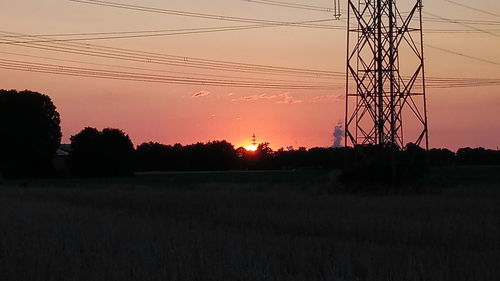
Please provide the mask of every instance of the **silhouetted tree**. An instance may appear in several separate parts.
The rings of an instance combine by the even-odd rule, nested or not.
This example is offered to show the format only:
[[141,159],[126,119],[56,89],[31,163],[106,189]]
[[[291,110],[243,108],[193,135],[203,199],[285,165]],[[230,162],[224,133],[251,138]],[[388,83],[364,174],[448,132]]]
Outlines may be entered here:
[[87,127],[77,134],[71,137],[72,150],[70,156],[73,174],[81,176],[113,176],[128,175],[132,173],[134,168],[133,164],[134,158],[134,147],[129,137],[122,130],[107,128],[101,132],[94,128]]
[[339,179],[343,183],[347,186],[349,191],[376,191],[380,190],[381,186],[390,186],[393,180],[392,173],[392,159],[395,148],[382,146],[383,145],[366,145],[362,146],[357,146],[346,156],[348,160]]
[[215,141],[206,143],[200,143],[184,146],[177,144],[173,146],[156,143],[144,143],[138,146],[137,152],[138,166],[140,170],[155,170],[159,171],[172,170],[224,170],[235,169],[238,165],[238,153],[232,144],[226,141]]
[[337,148],[313,148],[308,151],[309,157],[313,167],[321,168],[340,169],[344,168],[345,162],[344,158],[345,154],[352,148],[341,147]]
[[386,145],[374,145],[358,146],[345,155],[348,159],[340,177],[340,181],[344,183],[349,191],[376,192],[386,192],[393,188],[413,188],[420,188],[424,175],[427,171],[428,165],[427,151],[414,144],[410,143],[402,150],[394,146]]
[[245,155],[247,151],[244,147],[239,147],[236,149],[237,155],[238,158],[243,158]]
[[472,148],[468,147],[466,148],[462,148],[458,150],[456,156],[457,160],[457,164],[462,165],[500,165],[500,152],[483,148]]
[[160,171],[171,170],[171,161],[173,161],[172,153],[173,147],[165,145],[155,142],[150,142],[148,143],[143,143],[137,147],[137,169],[141,171]]
[[254,152],[250,151],[247,154],[247,158],[249,162],[248,164],[251,169],[274,169],[276,168],[273,162],[274,158],[274,151],[270,148],[269,143],[265,142],[258,145],[257,149]]
[[[137,149],[137,169],[142,171],[209,170],[266,169],[285,169],[306,168],[329,169],[345,169],[342,178],[348,182],[371,183],[381,185],[403,184],[415,183],[421,180],[429,165],[436,166],[457,165],[455,153],[446,149],[435,149],[427,151],[411,143],[401,150],[383,146],[361,146],[354,148],[345,147],[337,148],[323,148],[319,147],[308,149],[302,147],[295,150],[291,147],[274,151],[270,148],[268,143],[263,143],[259,145],[256,151],[248,151],[242,147],[235,149],[231,143],[224,141],[216,141],[205,143],[198,143],[184,146],[177,144],[173,146],[150,142],[139,145]],[[461,163],[473,163],[484,164],[500,163],[500,152],[481,149],[460,149]],[[392,160],[395,164],[393,170]]]
[[413,143],[408,143],[405,147],[403,151],[401,151],[396,159],[397,163],[397,179],[399,183],[414,184],[420,182],[424,176],[428,169],[429,165],[428,151],[417,145]]
[[238,159],[237,153],[232,144],[224,140],[222,141],[214,141],[207,144],[209,150],[210,164],[211,169],[216,170],[227,170],[231,169],[235,167]]
[[288,169],[290,168],[307,167],[311,165],[308,151],[304,148],[299,148],[298,150],[288,149],[289,150],[280,149],[274,153],[274,157],[276,168]]
[[62,135],[60,124],[60,116],[55,106],[49,96],[39,93],[30,91],[0,90],[0,169],[7,177],[26,176],[39,176],[44,175],[51,171],[51,159],[60,145]]
[[454,165],[456,161],[456,154],[448,149],[432,149],[428,152],[429,154],[429,164],[432,166],[447,166]]

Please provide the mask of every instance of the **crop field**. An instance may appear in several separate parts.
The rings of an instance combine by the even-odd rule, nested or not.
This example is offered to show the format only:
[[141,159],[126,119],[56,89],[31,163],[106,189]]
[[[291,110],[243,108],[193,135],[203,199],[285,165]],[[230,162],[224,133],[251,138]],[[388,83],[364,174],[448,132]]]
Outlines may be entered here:
[[273,280],[329,281],[338,280],[465,281],[500,280],[500,186],[496,180],[498,168],[488,168],[479,182],[475,177],[477,171],[465,168],[461,170],[434,170],[429,177],[429,184],[435,184],[440,191],[419,195],[400,195],[384,196],[339,194],[331,191],[335,172],[319,171],[196,173],[147,173],[128,178],[102,179],[68,179],[7,182],[0,186],[0,280],[170,280],[174,281]]

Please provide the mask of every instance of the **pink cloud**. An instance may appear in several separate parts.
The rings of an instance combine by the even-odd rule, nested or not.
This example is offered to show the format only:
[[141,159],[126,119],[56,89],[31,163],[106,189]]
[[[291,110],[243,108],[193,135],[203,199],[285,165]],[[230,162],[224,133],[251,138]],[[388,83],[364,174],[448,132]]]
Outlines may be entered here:
[[280,100],[277,101],[277,103],[290,104],[298,103],[302,103],[302,100],[298,100],[293,97],[290,93],[286,92],[279,95]]
[[192,95],[192,98],[197,98],[206,96],[210,95],[210,92],[206,91],[200,91]]
[[268,95],[264,93],[265,94],[255,95],[245,96],[235,99],[231,100],[234,102],[235,101],[249,101],[266,100],[271,100],[277,97],[275,96],[277,95]]
[[240,101],[246,102],[247,101],[254,101],[265,100],[274,101],[275,103],[286,104],[290,104],[301,103],[302,101],[295,98],[290,94],[290,93],[287,92],[277,95],[260,94],[247,96],[239,97],[241,98],[232,99],[233,102]]
[[313,97],[307,100],[309,103],[326,102],[333,101],[337,101],[344,100],[344,95],[338,94],[331,94],[329,95],[324,95]]

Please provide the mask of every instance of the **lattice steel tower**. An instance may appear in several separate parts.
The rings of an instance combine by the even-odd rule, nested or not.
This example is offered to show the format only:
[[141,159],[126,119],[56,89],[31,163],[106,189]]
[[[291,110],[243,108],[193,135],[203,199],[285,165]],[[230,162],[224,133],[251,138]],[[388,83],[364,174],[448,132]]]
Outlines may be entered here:
[[422,21],[422,0],[348,0],[348,27],[346,105],[345,138],[346,146],[377,144],[392,145],[402,148],[409,142],[428,148],[428,133],[424,65],[424,55]]

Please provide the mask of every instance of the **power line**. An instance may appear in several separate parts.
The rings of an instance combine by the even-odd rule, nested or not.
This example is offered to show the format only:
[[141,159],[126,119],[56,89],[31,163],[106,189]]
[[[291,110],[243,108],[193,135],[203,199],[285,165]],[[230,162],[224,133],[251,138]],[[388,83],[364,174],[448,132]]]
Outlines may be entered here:
[[[130,31],[97,32],[75,33],[60,33],[42,34],[10,35],[6,35],[0,36],[0,38],[17,38],[48,37],[58,37],[81,36],[100,36],[109,35],[144,34],[153,33],[151,34],[160,33],[189,32],[192,31],[209,31],[221,29],[223,32],[225,28],[226,29],[239,28],[258,28],[275,27],[288,26],[298,24],[304,24],[324,22],[330,21],[330,19],[323,19],[319,20],[298,21],[290,22],[283,22],[282,24],[268,25],[257,24],[253,25],[237,25],[227,26],[205,27],[192,28],[170,29],[152,30]],[[338,26],[328,25],[333,29],[345,30],[344,26],[336,25]]]
[[[96,78],[129,81],[173,84],[190,85],[216,86],[221,87],[255,88],[268,89],[272,89],[315,90],[330,90],[341,85],[330,84],[332,85],[283,84],[273,83],[264,83],[243,81],[223,80],[200,79],[189,77],[178,77],[155,75],[141,73],[125,72],[109,71],[97,69],[81,68],[65,66],[45,64],[41,64],[0,59],[0,68],[2,69],[41,73],[91,78]],[[465,84],[461,83],[445,85],[438,85],[432,86],[429,88],[471,87],[500,85],[500,81],[493,81],[488,83],[480,82]]]
[[317,6],[301,4],[286,2],[281,1],[265,0],[241,0],[243,1],[253,3],[262,4],[266,5],[282,7],[313,11],[324,12],[334,12],[333,8]]
[[[218,15],[208,14],[166,9],[119,3],[109,1],[97,0],[68,0],[68,1],[94,5],[117,8],[148,12],[192,17],[226,21],[252,23],[256,23],[266,25],[274,25],[302,27],[329,29],[339,29],[339,26],[325,25],[321,25],[316,23],[331,21],[334,19],[328,19],[306,22],[287,22],[249,18]],[[320,11],[323,12],[332,12],[333,8],[318,6],[308,5],[270,0],[241,0],[246,2],[288,7]],[[490,21],[465,20],[444,18],[436,15],[435,18],[424,18],[425,20],[430,21],[443,23],[444,22],[472,25],[500,25],[500,22]],[[452,1],[447,1],[451,3],[457,3]],[[500,16],[495,14],[493,15]]]
[[500,37],[500,34],[498,34],[482,29],[476,27],[469,24],[468,24],[450,19],[439,16],[428,12],[426,12],[424,13],[435,17],[447,22],[460,25],[476,31],[482,33],[490,35],[496,37]]
[[[119,3],[109,1],[95,0],[68,0],[68,1],[86,4],[124,9],[145,12],[180,16],[214,20],[221,21],[225,21],[249,23],[268,25],[278,25],[289,24],[288,22],[269,20],[229,16],[190,12],[177,10],[166,9],[143,6]],[[288,26],[298,27],[331,29],[331,25],[312,24],[314,23],[304,24],[291,24]],[[332,21],[335,19],[326,19],[322,21]]]
[[426,47],[438,50],[455,55],[467,58],[481,62],[490,64],[498,66],[500,66],[500,62],[490,60],[473,56],[469,55],[459,52],[443,48],[427,44],[426,43]]
[[[81,37],[75,38],[53,39],[35,40],[13,41],[8,41],[0,42],[0,44],[7,44],[9,45],[27,43],[35,43],[58,42],[66,42],[89,41],[103,40],[124,39],[139,38],[156,37],[160,37],[178,35],[180,35],[210,33],[228,31],[232,31],[250,29],[260,28],[261,26],[243,26],[239,27],[234,27],[206,29],[195,30],[189,31],[178,31],[163,33],[124,35],[103,36],[93,37]],[[85,34],[80,34],[79,36],[88,36]],[[48,36],[54,36],[53,34]]]
[[[186,67],[191,67],[203,69],[225,71],[231,71],[251,73],[277,75],[295,75],[320,78],[335,77],[343,75],[341,72],[337,72],[299,68],[280,67],[264,65],[240,63],[203,59],[183,56],[169,55],[156,53],[109,47],[91,44],[55,42],[51,43],[20,43],[15,45],[31,48],[81,55],[93,56],[97,57],[132,61],[137,62]],[[11,35],[22,35],[18,33],[5,33]]]
[[458,6],[471,10],[488,15],[500,18],[500,15],[492,12],[477,8],[470,6],[455,1],[447,0],[443,0],[454,5]]
[[[333,8],[322,6],[306,5],[302,4],[279,1],[269,0],[240,0],[243,1],[253,3],[275,6],[292,8],[306,10],[321,12],[333,12]],[[456,22],[473,25],[500,25],[500,22],[496,21],[473,20],[451,19],[447,19]],[[497,17],[500,17],[500,15],[483,10],[468,6],[467,5],[448,0],[443,0],[445,1],[459,6],[490,15]],[[431,22],[444,23],[449,21],[444,21],[439,18],[432,18],[424,17],[424,20]],[[448,32],[448,30],[440,30],[438,31]],[[343,13],[348,12],[345,10],[341,10]],[[458,34],[461,31],[457,31]]]
[[[474,60],[480,62],[500,66],[500,62],[490,60],[470,55],[455,51],[444,48],[431,45],[427,44],[425,44],[426,47],[442,51],[451,54],[463,57]],[[461,25],[479,33],[483,33],[497,37],[500,37],[500,34],[490,31],[482,29],[480,29],[470,25],[470,24],[458,21],[452,19],[444,18],[440,16],[428,12],[424,12],[434,17],[450,23]]]
[[[203,32],[222,31],[226,31],[226,29],[240,28],[265,27],[261,25],[245,25],[243,26],[235,26],[213,27],[193,28],[175,29],[155,30],[133,31],[124,31],[102,32],[74,33],[66,33],[44,34],[20,35],[6,35],[0,36],[0,39],[6,38],[9,39],[21,39],[41,37],[73,37],[96,36],[111,36],[109,37],[102,37],[105,39],[116,39],[112,36],[121,35],[131,35],[130,37],[126,36],[116,38],[134,38],[136,34],[141,37],[156,36],[174,35],[181,34],[188,34],[191,32]],[[90,37],[83,40],[97,40],[101,38],[101,37],[94,38]],[[53,39],[47,39],[47,43],[48,42]],[[34,42],[33,40],[28,42]]]
[[[287,68],[272,66],[238,63],[221,61],[169,55],[116,48],[88,44],[70,43],[63,43],[57,42],[50,44],[42,44],[38,43],[26,44],[16,44],[24,47],[82,55],[87,55],[113,59],[128,60],[138,62],[143,62],[204,69],[243,72],[250,73],[308,77],[313,78],[326,78],[328,77],[336,79],[344,76],[343,72],[335,72],[320,70],[316,70],[293,68]],[[433,81],[438,84],[432,85],[433,79],[429,78],[429,86],[434,87],[465,87],[475,85],[489,85],[496,82],[491,82],[491,80],[474,80],[463,78],[456,78],[460,80],[442,80],[447,78],[437,78]],[[467,57],[483,62],[491,63],[499,65],[499,63],[471,56],[442,48],[432,46],[428,46],[430,47],[456,55]],[[3,38],[14,37],[25,37],[29,36],[37,38],[42,37],[37,35],[27,35],[16,33],[7,33]],[[218,75],[211,75],[226,78],[230,78],[245,79],[240,77],[233,77]],[[203,74],[184,73],[182,74],[197,75],[203,75]],[[276,79],[270,79],[266,81],[279,81]],[[100,65],[103,66],[112,66],[110,65]]]
[[500,25],[500,21],[482,20],[459,19],[453,18],[447,18],[443,20],[443,18],[441,17],[434,17],[430,16],[432,17],[426,17],[422,18],[427,22],[442,23],[454,23],[454,24],[458,23],[462,23],[472,25],[477,25],[494,26],[498,26]]
[[[281,26],[287,26],[297,24],[292,22],[286,25],[276,25],[272,26],[264,25],[251,25],[229,26],[219,27],[197,28],[174,29],[164,30],[130,31],[99,32],[79,33],[65,33],[45,34],[23,35],[8,35],[0,36],[0,39],[18,39],[18,41],[0,41],[0,44],[8,44],[8,45],[24,43],[66,42],[88,41],[120,39],[158,37],[178,35],[195,34],[210,33],[230,31],[239,31],[249,29],[254,29]],[[465,29],[460,30],[456,29],[427,29],[426,33],[483,33],[484,31],[493,32],[500,32],[500,29],[476,30]],[[342,26],[332,26],[333,29],[346,31],[346,28]],[[51,37],[47,39],[40,39],[26,40],[39,37]],[[305,21],[296,23],[309,23],[316,22],[318,21]],[[63,37],[61,38],[57,38],[53,39],[53,37]],[[77,37],[75,38],[66,38],[68,37]]]
[[[88,41],[121,39],[142,38],[181,35],[210,33],[247,30],[279,26],[257,25],[244,25],[242,26],[230,26],[220,27],[179,29],[165,30],[135,31],[98,32],[82,33],[65,33],[47,34],[25,35],[10,35],[0,36],[0,39],[19,39],[16,41],[11,40],[7,41],[0,41],[0,45],[9,45],[27,43],[67,42]],[[484,33],[485,31],[489,33],[495,33],[500,32],[500,29],[477,30],[437,29],[428,29],[426,33],[463,33],[467,34],[472,33]],[[341,30],[346,30],[346,27],[332,26],[332,29]],[[37,37],[51,37],[47,39],[38,39],[26,40],[28,39]],[[315,21],[300,22],[304,23],[317,22]],[[76,37],[77,38],[66,38],[71,36]],[[287,25],[292,25],[296,23],[291,23]],[[52,38],[54,37],[63,37],[61,38]],[[288,26],[286,25],[278,25],[281,26]]]
[[[182,74],[202,76],[207,76],[225,78],[230,78],[243,79],[242,77],[236,76],[217,75],[213,74],[201,73],[181,72],[177,71],[169,71],[158,69],[144,68],[125,66],[107,64],[95,63],[91,63],[87,61],[72,60],[40,56],[8,52],[4,52],[0,51],[0,53],[11,55],[28,57],[33,58],[45,59],[65,62],[80,63],[99,66],[113,67],[129,69],[171,73],[178,74]],[[464,81],[468,83],[478,81],[478,78],[457,78],[435,77],[428,77],[429,82],[435,81],[440,83],[447,82],[451,82]],[[343,73],[337,72],[338,75],[330,77],[336,79],[343,79]],[[290,80],[270,79],[266,78],[262,80],[277,81],[288,81]],[[443,48],[439,48],[439,50],[456,53],[454,52]],[[491,81],[491,79],[483,79],[479,81]],[[316,79],[319,77],[313,77]]]
[[9,55],[40,59],[56,61],[61,62],[66,62],[98,66],[102,67],[102,66],[106,67],[117,68],[132,70],[139,70],[152,72],[169,73],[176,74],[197,76],[208,77],[214,77],[226,79],[230,80],[233,79],[246,80],[250,81],[281,82],[290,83],[288,82],[303,83],[310,83],[313,81],[305,81],[277,79],[261,78],[256,78],[236,76],[219,75],[208,73],[195,73],[189,72],[171,71],[160,69],[156,69],[136,67],[119,65],[110,64],[94,63],[86,61],[65,59],[41,56],[0,51],[1,54],[5,54]]
[[[426,33],[431,34],[480,34],[484,33],[483,31],[479,31],[467,29],[426,29]],[[483,30],[492,33],[500,33],[500,28],[498,29],[487,29]]]
[[210,27],[206,28],[196,28],[174,29],[151,30],[131,31],[124,31],[102,32],[97,32],[75,33],[60,33],[42,34],[20,35],[4,35],[0,36],[0,38],[20,38],[43,37],[56,37],[79,36],[85,36],[106,35],[129,34],[155,33],[186,31],[199,30],[208,29],[219,28],[217,27]]
[[[182,76],[171,76],[133,72],[114,71],[99,69],[83,68],[71,66],[47,64],[4,59],[0,61],[0,68],[6,69],[53,74],[67,75],[83,77],[98,78],[133,81],[165,83],[214,86],[221,86],[251,88],[280,89],[322,90],[329,90],[342,84],[334,84],[316,83],[308,81],[266,80],[250,79],[243,77],[225,77],[225,79],[212,79]],[[451,78],[429,78],[429,88],[447,88],[470,87],[500,85],[500,79]],[[120,67],[114,65],[94,64],[102,66]],[[65,61],[81,63],[83,62],[58,59],[60,61]],[[128,69],[140,69],[142,68],[122,67]],[[39,57],[37,56],[25,55],[29,57]],[[157,70],[143,69],[150,71],[155,71]]]
[[319,90],[326,90],[331,89],[335,86],[331,84],[309,84],[287,83],[254,82],[235,80],[213,79],[208,79],[189,77],[160,75],[134,72],[116,71],[97,69],[47,64],[4,59],[0,59],[0,68],[32,72],[67,75],[85,77],[135,81],[193,85],[218,86],[229,87],[252,88],[272,89]]
[[[213,33],[218,32],[237,31],[273,27],[288,26],[300,23],[307,23],[320,22],[325,20],[315,20],[311,21],[294,22],[272,25],[254,25],[232,26],[205,28],[195,28],[171,30],[159,31],[161,30],[153,31],[131,31],[113,32],[91,33],[79,33],[57,34],[32,35],[10,36],[1,36],[0,38],[21,38],[60,37],[76,36],[78,38],[56,38],[28,40],[21,40],[15,41],[11,40],[2,42],[0,44],[9,44],[34,43],[57,42],[65,42],[88,41],[102,40],[123,39],[138,38],[157,37],[192,34]],[[332,26],[332,29],[343,30],[346,28],[338,26],[339,27]],[[93,35],[99,35],[101,36],[87,37],[83,36],[91,36]]]

